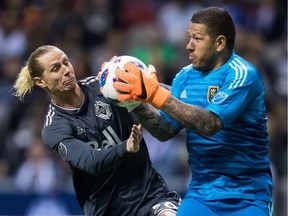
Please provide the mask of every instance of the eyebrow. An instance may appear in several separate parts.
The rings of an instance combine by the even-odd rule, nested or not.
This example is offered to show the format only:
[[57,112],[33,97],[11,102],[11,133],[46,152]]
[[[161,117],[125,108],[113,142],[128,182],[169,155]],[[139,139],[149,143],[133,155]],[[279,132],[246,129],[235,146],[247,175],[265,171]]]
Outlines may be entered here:
[[54,64],[52,60],[52,62],[51,66],[50,64],[49,67],[50,69],[58,65],[58,64],[62,64],[59,62],[62,62],[64,60],[68,60],[69,62],[68,56],[67,55],[63,55],[63,56],[60,57],[62,58],[55,60]]

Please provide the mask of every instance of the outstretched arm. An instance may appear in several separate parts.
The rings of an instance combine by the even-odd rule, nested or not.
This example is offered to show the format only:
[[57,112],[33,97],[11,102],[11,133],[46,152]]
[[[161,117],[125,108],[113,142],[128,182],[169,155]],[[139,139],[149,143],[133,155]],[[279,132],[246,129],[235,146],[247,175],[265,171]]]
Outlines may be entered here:
[[[125,83],[121,82],[117,82],[113,85],[116,89],[127,93],[118,95],[118,100],[141,100],[147,102],[151,104],[156,108],[161,109],[165,112],[171,117],[179,122],[183,127],[188,128],[202,135],[211,136],[218,132],[222,128],[222,124],[221,119],[214,114],[207,110],[193,105],[184,103],[172,96],[169,91],[161,86],[158,82],[154,68],[154,72],[150,71],[148,75],[141,72],[140,69],[131,63],[128,63],[124,66],[126,71],[117,70],[116,74],[120,79],[125,81]],[[156,124],[161,124],[164,120],[159,119],[154,117],[155,120],[149,120],[151,121],[155,121]],[[144,115],[144,110],[142,116],[150,117],[151,114]],[[162,130],[158,128],[152,127],[156,130]],[[144,125],[145,129],[149,125]],[[155,133],[150,132],[155,136]],[[168,131],[168,128],[164,128]],[[141,112],[138,113],[141,115]]]
[[[59,120],[61,121],[54,122],[43,129],[42,136],[44,143],[51,148],[67,163],[71,166],[95,176],[99,176],[108,171],[111,171],[125,162],[130,158],[132,154],[138,152],[141,147],[142,133],[142,125],[133,125],[130,135],[128,139],[119,143],[110,143],[110,140],[92,140],[85,142],[76,137],[77,129],[70,126],[70,124],[65,121]],[[101,144],[99,144],[103,141],[108,145],[111,144],[111,146],[107,148]]]

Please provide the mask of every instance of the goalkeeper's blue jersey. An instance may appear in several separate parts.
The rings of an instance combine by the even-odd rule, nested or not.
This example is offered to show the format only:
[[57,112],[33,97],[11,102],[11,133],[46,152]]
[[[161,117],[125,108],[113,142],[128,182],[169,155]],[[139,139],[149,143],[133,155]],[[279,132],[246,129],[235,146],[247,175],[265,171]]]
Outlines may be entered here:
[[[268,155],[268,147],[269,143],[266,125],[267,120],[264,99],[264,85],[261,76],[255,67],[234,52],[229,60],[221,67],[207,73],[201,72],[194,69],[192,65],[188,65],[181,70],[174,79],[172,85],[172,95],[184,102],[207,109],[218,116],[222,121],[224,128],[214,135],[209,137],[198,134],[186,128],[187,136],[187,147],[189,154],[189,164],[191,168],[192,176],[187,196],[192,196],[209,200],[232,198],[251,199],[258,199],[267,201],[271,201],[272,193],[272,180]],[[180,124],[161,111],[161,114],[173,125],[180,130],[181,128]]]

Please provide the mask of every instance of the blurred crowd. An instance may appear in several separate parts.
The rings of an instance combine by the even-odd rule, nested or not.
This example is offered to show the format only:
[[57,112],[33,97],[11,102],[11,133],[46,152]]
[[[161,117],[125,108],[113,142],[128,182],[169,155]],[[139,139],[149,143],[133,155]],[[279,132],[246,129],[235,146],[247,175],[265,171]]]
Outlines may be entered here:
[[[237,34],[235,51],[256,65],[263,76],[267,91],[266,96],[269,134],[270,134],[270,157],[272,161],[273,174],[275,183],[274,193],[275,211],[276,216],[286,215],[287,209],[287,26],[287,1],[282,0],[131,0],[0,0],[0,194],[9,192],[26,193],[52,194],[61,191],[73,192],[69,167],[53,153],[43,145],[40,136],[47,105],[49,101],[45,91],[36,88],[21,102],[11,94],[11,87],[18,73],[33,50],[41,45],[52,44],[62,49],[68,56],[74,67],[78,79],[97,74],[103,62],[108,60],[115,55],[133,55],[148,64],[152,64],[156,67],[159,81],[169,85],[177,72],[184,66],[189,65],[188,54],[185,48],[188,40],[187,30],[193,12],[203,7],[215,5],[227,8],[234,18],[237,29]],[[160,143],[149,135],[145,133],[152,161],[158,171],[163,175],[171,189],[176,190],[183,196],[191,174],[187,165],[187,155],[185,143],[185,137],[184,133],[165,143]]]

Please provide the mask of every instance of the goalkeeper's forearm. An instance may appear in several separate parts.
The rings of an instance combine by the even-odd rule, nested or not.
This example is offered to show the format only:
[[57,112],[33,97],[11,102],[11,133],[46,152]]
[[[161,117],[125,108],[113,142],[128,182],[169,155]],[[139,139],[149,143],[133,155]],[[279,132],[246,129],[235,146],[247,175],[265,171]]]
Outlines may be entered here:
[[165,120],[163,118],[160,114],[157,109],[147,103],[142,102],[141,104],[132,111],[133,116],[135,117],[149,133],[156,138],[161,141],[165,141],[170,139],[176,135],[177,133],[176,129],[170,124]]
[[185,128],[189,128],[194,131],[200,134],[207,136],[211,136],[218,132],[223,127],[221,119],[217,116],[208,110],[200,107],[185,103],[172,96],[167,99],[162,109],[164,112],[177,121]]

